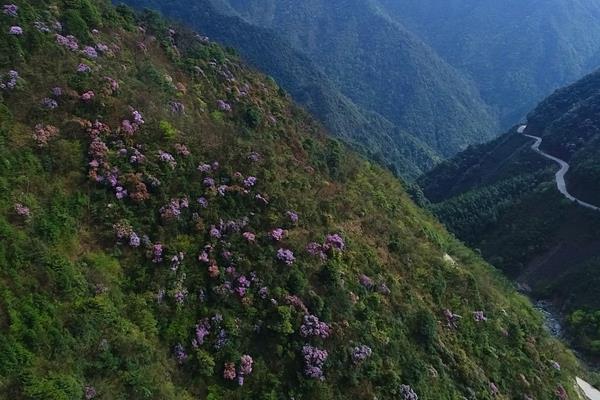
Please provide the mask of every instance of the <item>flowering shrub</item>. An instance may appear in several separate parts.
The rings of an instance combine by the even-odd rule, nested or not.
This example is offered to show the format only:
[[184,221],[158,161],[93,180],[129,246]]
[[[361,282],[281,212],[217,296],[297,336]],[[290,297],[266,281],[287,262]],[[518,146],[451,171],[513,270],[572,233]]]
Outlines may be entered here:
[[47,125],[37,124],[34,129],[34,131],[32,136],[38,147],[44,147],[48,145],[49,141],[58,135],[59,129],[51,125]]
[[185,105],[180,102],[174,101],[170,101],[169,104],[170,111],[175,114],[183,114],[185,111]]
[[257,179],[256,177],[251,176],[244,179],[243,183],[246,188],[250,188],[256,185]]
[[34,24],[34,26],[38,32],[45,33],[50,33],[51,31],[50,27],[44,22],[42,21],[35,21]]
[[324,379],[323,372],[323,367],[328,357],[328,351],[321,349],[308,345],[304,345],[302,349],[302,353],[304,362],[304,373],[307,377],[317,379]]
[[249,242],[254,242],[256,238],[256,235],[254,233],[248,232],[244,232],[242,236]]
[[95,93],[92,91],[88,91],[84,93],[80,96],[80,97],[83,102],[89,102],[93,101],[95,97]]
[[287,211],[286,214],[287,216],[293,224],[297,224],[299,220],[299,217],[297,213],[293,211]]
[[447,326],[451,328],[457,328],[458,326],[458,321],[461,317],[460,315],[454,314],[451,310],[447,309],[443,310],[443,314],[446,320]]
[[229,380],[235,380],[236,376],[236,374],[235,363],[229,362],[224,364],[224,368],[223,375],[224,379]]
[[414,390],[408,385],[401,385],[400,388],[399,392],[401,400],[418,400],[418,396]]
[[87,385],[86,385],[84,389],[84,395],[86,400],[90,400],[95,398],[97,396],[97,392],[96,390],[93,386]]
[[284,238],[287,233],[286,231],[280,228],[275,228],[277,229],[272,230],[270,234],[271,238],[276,241],[280,241]]
[[366,275],[362,274],[359,277],[359,283],[364,287],[368,289],[372,289],[374,285],[374,283],[372,279]]
[[185,349],[182,344],[177,344],[174,348],[174,355],[176,359],[179,364],[182,364],[186,362],[188,358],[188,354],[186,353]]
[[71,51],[77,51],[79,48],[79,44],[77,40],[74,36],[70,35],[66,36],[66,37],[59,34],[56,34],[56,40],[59,45],[64,47]]
[[222,100],[218,100],[217,102],[217,106],[220,111],[229,112],[233,111],[232,110],[232,108],[230,104]]
[[155,263],[159,263],[163,261],[163,248],[162,244],[158,243],[157,243],[152,246],[152,262]]
[[3,79],[0,79],[0,89],[5,89],[14,90],[17,85],[18,81],[20,77],[18,72],[14,70],[10,70],[7,74]]
[[168,204],[164,206],[159,210],[161,217],[165,220],[171,220],[179,218],[183,209],[189,208],[189,202],[187,198],[180,198],[178,199],[172,199]]
[[360,345],[353,348],[351,356],[354,363],[355,364],[359,364],[363,362],[372,355],[372,352],[371,348],[365,345]]
[[56,100],[49,98],[45,97],[47,98],[42,99],[41,104],[42,107],[49,110],[53,110],[57,108],[58,107],[58,103]]
[[88,64],[82,63],[81,62],[78,66],[76,71],[79,73],[91,73],[92,69],[91,68]]
[[328,338],[331,332],[329,325],[324,322],[320,321],[319,318],[313,315],[304,315],[303,323],[300,329],[300,332],[303,337],[319,337],[323,339]]
[[3,5],[2,9],[4,14],[11,17],[17,17],[19,8],[17,5],[13,4],[5,4],[7,5]]
[[82,51],[81,51],[84,56],[89,58],[94,59],[98,57],[98,54],[95,48],[90,46],[85,46]]
[[474,320],[477,322],[483,322],[487,321],[487,317],[485,316],[483,311],[475,311],[473,312]]
[[12,26],[9,28],[9,32],[8,32],[10,35],[19,36],[23,35],[24,31],[23,30],[20,26]]
[[191,155],[191,153],[186,145],[178,143],[174,145],[177,154],[183,156],[183,157],[187,157]]
[[175,159],[170,153],[159,150],[158,152],[159,160],[167,164],[171,169],[175,169],[176,165],[177,167],[177,161],[176,163]]
[[291,265],[294,263],[295,259],[293,252],[291,250],[287,249],[280,248],[277,252],[277,259],[281,261],[287,265]]
[[25,217],[29,217],[31,214],[30,209],[27,207],[20,203],[16,203],[14,206],[15,211],[18,216]]

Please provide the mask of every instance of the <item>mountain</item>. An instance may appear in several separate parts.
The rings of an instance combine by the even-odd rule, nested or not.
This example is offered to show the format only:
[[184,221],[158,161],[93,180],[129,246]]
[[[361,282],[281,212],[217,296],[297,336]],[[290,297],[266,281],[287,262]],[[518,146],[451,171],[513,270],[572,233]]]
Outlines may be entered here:
[[187,23],[199,29],[206,35],[239,51],[246,60],[275,78],[294,98],[320,119],[327,128],[337,136],[354,145],[359,151],[384,165],[389,166],[405,178],[412,179],[431,168],[440,159],[436,152],[413,135],[400,129],[384,117],[374,112],[361,108],[340,92],[330,80],[309,57],[294,49],[291,44],[271,31],[248,23],[237,16],[226,15],[217,3],[206,0],[198,0],[191,3],[185,1],[185,6],[173,1],[130,0],[126,3],[140,8],[147,7],[168,13],[171,17]]
[[[495,135],[495,120],[481,99],[473,83],[466,80],[422,42],[399,24],[380,14],[377,9],[362,1],[328,1],[304,2],[256,0],[239,2],[222,0],[216,0],[211,3],[221,3],[221,9],[229,9],[252,25],[268,29],[289,44],[289,48],[304,54],[318,67],[340,92],[360,108],[384,117],[396,127],[396,131],[389,134],[399,149],[406,148],[406,131],[433,150],[437,156],[448,157],[472,143],[479,143]],[[254,41],[246,40],[244,31],[232,32],[215,17],[205,15],[209,7],[204,0],[190,2],[178,0],[163,1],[143,0],[129,0],[125,3],[135,6],[155,8],[174,18],[188,22],[198,29],[227,44],[233,45],[256,65],[272,74],[287,89],[294,94],[292,81],[305,80],[304,74],[294,73],[293,80],[287,77],[298,69],[284,60],[274,68],[270,51],[266,52]],[[297,100],[304,104],[302,96],[295,95]]]
[[428,213],[413,204],[396,178],[336,142],[271,80],[244,65],[234,54],[182,27],[168,24],[155,13],[138,14],[102,1],[71,0],[63,2],[18,1],[3,7],[0,20],[0,397],[10,399],[316,399],[517,398],[526,395],[543,400],[559,396],[576,399],[573,377],[581,372],[572,354],[542,329],[542,316],[495,271],[445,231]]
[[393,19],[402,23],[438,52],[443,59],[475,81],[482,97],[500,116],[502,127],[507,128],[520,121],[540,100],[549,95],[557,88],[576,81],[599,66],[598,49],[600,45],[600,3],[594,0],[549,0],[545,1],[527,0],[377,0],[381,10]]
[[[426,198],[433,203],[432,209],[460,238],[481,249],[485,257],[512,277],[532,287],[536,296],[554,299],[567,317],[571,336],[581,349],[594,356],[598,355],[598,327],[591,316],[598,308],[597,270],[600,264],[600,211],[589,209],[565,198],[557,189],[554,176],[559,167],[556,163],[531,150],[534,139],[518,134],[516,128],[492,142],[471,148],[439,166],[418,180]],[[568,192],[580,201],[600,206],[600,169],[597,161],[600,153],[600,70],[570,86],[555,92],[528,115],[525,133],[542,139],[541,150],[568,163],[570,168],[565,177]]]

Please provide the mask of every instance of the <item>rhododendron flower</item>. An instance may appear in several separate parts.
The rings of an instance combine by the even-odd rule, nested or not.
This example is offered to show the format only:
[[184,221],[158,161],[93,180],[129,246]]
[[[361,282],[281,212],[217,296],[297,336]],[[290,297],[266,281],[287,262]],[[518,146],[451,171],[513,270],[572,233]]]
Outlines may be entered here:
[[201,197],[197,199],[197,201],[200,205],[201,207],[206,208],[208,207],[208,200],[206,198],[202,197]]
[[59,132],[59,129],[51,125],[47,125],[45,126],[41,124],[37,124],[34,129],[33,136],[32,134],[34,140],[39,147],[43,147],[47,145],[51,139],[57,136]]
[[329,337],[331,330],[328,324],[319,320],[319,318],[313,315],[305,315],[303,319],[303,323],[300,329],[300,332],[303,337],[319,337],[323,339]]
[[44,33],[50,33],[51,31],[51,30],[45,22],[41,21],[35,21],[33,25],[39,32]]
[[298,223],[299,219],[299,217],[297,213],[291,210],[286,212],[287,217],[289,218],[291,222],[295,224]]
[[175,291],[174,298],[177,304],[183,304],[188,293],[186,289],[179,289]]
[[58,44],[68,49],[69,50],[74,51],[78,50],[79,46],[77,39],[74,36],[70,35],[66,36],[66,37],[59,34],[56,34],[56,40]]
[[135,124],[139,125],[143,125],[145,122],[142,115],[139,111],[135,110],[133,111],[132,112],[132,117]]
[[13,4],[5,4],[7,5],[3,5],[3,13],[8,16],[13,17],[17,17],[19,8],[17,5]]
[[24,217],[29,217],[31,213],[29,208],[20,203],[16,203],[14,206],[15,211],[17,215]]
[[176,271],[181,265],[184,259],[184,253],[182,252],[177,253],[179,254],[174,255],[171,259],[171,269],[172,271]]
[[166,205],[162,207],[159,211],[161,216],[164,220],[168,220],[177,219],[181,215],[182,209],[185,209],[189,207],[189,203],[186,197],[179,199],[173,199]]
[[326,259],[328,257],[327,256],[324,251],[322,245],[319,245],[321,244],[314,242],[310,242],[312,243],[307,244],[306,248],[305,248],[308,253],[313,256],[318,256],[322,259]]
[[243,183],[245,187],[249,188],[255,186],[257,181],[257,178],[253,176],[251,176],[244,179]]
[[233,109],[232,108],[230,104],[222,100],[218,100],[217,102],[217,106],[220,111],[229,112]]
[[169,104],[170,109],[172,113],[179,114],[183,114],[185,111],[185,105],[180,102],[174,101],[170,101]]
[[23,29],[19,26],[11,26],[8,33],[11,35],[18,36],[23,35]]
[[138,235],[134,232],[130,235],[129,245],[134,248],[140,246],[140,239]]
[[191,153],[187,147],[186,145],[177,143],[174,146],[176,150],[177,154],[182,155],[180,156],[186,157],[190,155]]
[[119,90],[119,82],[111,77],[106,77],[103,79],[107,82],[110,93],[111,94]]
[[188,357],[187,352],[186,354],[185,349],[182,344],[177,344],[174,348],[174,355],[178,363],[181,364],[185,363],[187,361]]
[[167,163],[173,170],[177,165],[177,163],[174,158],[170,153],[159,150],[159,153],[158,151],[160,161]]
[[120,186],[117,186],[115,189],[115,194],[116,198],[120,200],[126,197],[127,197],[128,193],[127,190]]
[[249,375],[252,373],[253,361],[252,357],[249,355],[242,355],[240,359],[240,374],[245,375]]
[[93,101],[95,97],[95,93],[92,91],[88,91],[84,93],[80,96],[81,100],[85,102],[89,102]]
[[244,232],[242,236],[249,242],[254,242],[256,238],[256,235],[254,233],[248,232]]
[[562,385],[559,385],[555,391],[555,393],[558,399],[561,400],[566,400],[568,399],[568,395],[566,391]]
[[105,44],[101,43],[97,43],[99,44],[96,44],[96,50],[97,50],[103,53],[108,53],[110,51],[109,47]]
[[248,154],[248,159],[253,162],[257,162],[260,161],[261,157],[262,156],[258,153],[256,152],[252,152]]
[[371,348],[365,345],[361,345],[354,347],[354,348],[351,356],[354,363],[356,364],[360,364],[372,355],[372,351]]
[[333,235],[327,235],[325,242],[324,247],[328,249],[333,249],[342,251],[345,247],[345,243],[343,239],[340,235],[336,234],[331,234]]
[[206,187],[214,187],[215,185],[215,181],[214,179],[210,177],[205,177],[203,181],[203,185]]
[[220,230],[216,227],[213,225],[210,230],[210,232],[209,232],[211,237],[219,239],[222,236]]
[[207,163],[199,165],[197,169],[202,173],[208,173],[212,171],[212,168],[210,164],[205,164]]
[[90,400],[95,398],[97,396],[97,392],[96,390],[93,386],[87,385],[86,385],[84,389],[84,395],[86,400]]
[[92,71],[90,66],[84,63],[80,63],[77,68],[77,72],[80,73],[89,73]]
[[280,241],[284,238],[287,233],[288,232],[280,228],[275,228],[277,229],[272,230],[270,234],[271,238],[276,241]]
[[262,299],[266,299],[268,297],[269,293],[269,289],[267,287],[263,287],[259,289],[259,295]]
[[55,87],[51,90],[52,96],[57,97],[61,97],[63,95],[63,91],[61,87]]
[[192,346],[196,348],[204,344],[205,337],[210,334],[210,330],[211,326],[208,318],[204,318],[196,325],[195,330],[195,336],[192,342]]
[[446,308],[443,312],[444,317],[445,317],[447,322],[447,326],[451,328],[457,328],[458,326],[458,320],[463,317],[459,316],[461,315],[454,314],[451,310],[447,309]]
[[41,105],[42,107],[49,110],[53,110],[57,108],[58,106],[58,104],[56,100],[49,98],[44,98],[43,100],[42,98]]
[[153,259],[152,257],[152,262],[157,263],[159,263],[163,261],[163,248],[162,244],[158,243],[157,243],[152,246],[152,253]]
[[220,196],[224,197],[226,194],[226,193],[229,188],[227,185],[221,185],[217,188],[217,192],[218,192]]
[[229,380],[235,380],[236,376],[236,373],[235,364],[231,362],[227,363],[225,363],[224,368],[223,375],[224,379]]
[[216,278],[220,275],[220,271],[217,265],[215,264],[211,264],[208,268],[208,272],[210,277],[212,278]]
[[359,277],[359,283],[364,287],[368,289],[371,289],[374,285],[373,280],[369,277],[367,275],[361,274]]
[[305,345],[302,349],[302,353],[304,361],[304,372],[307,377],[317,379],[324,379],[323,374],[323,367],[328,357],[328,351],[314,347],[309,345]]
[[287,249],[280,248],[277,252],[277,259],[283,262],[288,265],[292,265],[294,263],[295,259],[293,252],[291,250]]
[[83,48],[82,53],[87,57],[93,59],[97,58],[98,56],[97,52],[95,48],[90,46],[87,46]]
[[401,400],[418,400],[418,396],[414,390],[408,385],[401,385],[400,388],[399,392]]
[[474,320],[477,322],[483,322],[487,321],[487,317],[485,315],[483,311],[475,311],[473,312]]
[[17,85],[18,81],[20,77],[18,72],[14,70],[10,70],[7,75],[7,80],[3,81],[5,82],[0,81],[0,88],[5,89],[7,88],[11,90],[15,88]]

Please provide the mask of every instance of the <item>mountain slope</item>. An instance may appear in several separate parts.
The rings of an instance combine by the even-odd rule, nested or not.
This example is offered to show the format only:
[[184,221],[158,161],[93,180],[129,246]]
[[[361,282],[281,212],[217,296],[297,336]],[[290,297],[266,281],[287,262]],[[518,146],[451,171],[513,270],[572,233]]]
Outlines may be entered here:
[[[538,296],[555,297],[569,315],[581,307],[589,313],[596,309],[596,303],[586,300],[594,296],[577,289],[582,283],[577,280],[597,267],[600,254],[600,213],[577,205],[565,199],[557,190],[554,174],[558,169],[557,164],[532,151],[533,140],[517,133],[514,129],[505,135],[487,144],[472,148],[441,165],[420,179],[425,196],[433,202],[433,210],[459,237],[480,248],[488,259],[515,278],[532,286]],[[600,176],[597,162],[600,152],[600,72],[595,72],[574,84],[556,92],[529,114],[525,133],[542,138],[541,150],[570,163],[570,169],[565,178],[569,192],[578,199],[596,205],[600,204]],[[578,344],[589,353],[597,353],[596,333],[589,334],[579,327],[573,327],[572,332]]]
[[597,56],[600,43],[600,4],[593,0],[552,0],[548,1],[522,0],[495,1],[487,0],[376,0],[382,10],[392,18],[403,23],[436,50],[445,60],[458,69],[468,74],[477,84],[483,99],[499,113],[503,127],[507,128],[517,122],[543,98],[559,87],[571,83],[599,66],[600,62]]
[[411,202],[396,179],[333,141],[271,81],[244,66],[234,55],[180,27],[171,27],[152,12],[137,18],[128,8],[116,9],[104,2],[69,1],[64,3],[20,2],[0,16],[0,238],[0,397],[14,399],[271,399],[284,398],[309,399],[476,398],[519,397],[552,398],[556,392],[574,398],[573,377],[578,369],[571,354],[542,330],[540,315],[490,268]]
[[[254,24],[275,31],[297,50],[307,55],[345,95],[361,108],[380,114],[401,129],[393,138],[401,149],[405,145],[402,131],[408,131],[444,157],[450,156],[472,143],[479,143],[494,136],[496,122],[480,98],[473,84],[463,78],[424,44],[398,24],[390,20],[362,1],[330,1],[302,2],[259,0],[237,2],[220,0],[235,10],[237,14]],[[167,14],[182,18],[197,5],[205,2],[130,0],[127,4],[157,6]],[[251,44],[242,43],[232,35],[243,53],[257,53]],[[259,54],[253,61],[261,67],[269,61],[269,54]],[[211,29],[213,22],[205,21],[204,25],[197,25],[202,31]],[[282,64],[283,69],[290,68]]]
[[390,166],[405,178],[412,179],[431,168],[440,159],[433,150],[412,135],[398,128],[379,114],[362,109],[342,94],[308,57],[293,49],[290,43],[279,37],[269,30],[254,26],[235,16],[225,15],[215,10],[214,2],[199,0],[183,6],[175,1],[161,1],[133,0],[126,3],[139,7],[147,7],[169,13],[171,17],[187,23],[199,29],[213,39],[239,50],[244,58],[275,78],[294,98],[320,119],[329,130],[337,136],[356,146],[358,150],[384,165]]

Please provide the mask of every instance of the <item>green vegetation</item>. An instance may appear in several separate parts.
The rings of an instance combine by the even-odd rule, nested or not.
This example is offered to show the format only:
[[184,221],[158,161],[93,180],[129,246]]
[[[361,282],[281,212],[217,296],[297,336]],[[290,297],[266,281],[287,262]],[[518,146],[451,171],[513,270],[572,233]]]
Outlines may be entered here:
[[[534,295],[555,300],[564,311],[569,333],[575,345],[589,355],[598,355],[597,345],[600,335],[595,327],[595,314],[597,309],[598,286],[593,284],[593,260],[600,256],[600,213],[572,204],[558,192],[553,178],[558,166],[530,150],[532,140],[512,131],[489,143],[471,148],[444,163],[419,179],[425,197],[432,202],[431,209],[460,238],[480,250],[489,261],[512,277],[529,284],[534,290]],[[600,95],[600,72],[596,72],[570,86],[560,90],[545,100],[529,115],[527,132],[543,138],[542,150],[569,162],[571,168],[566,177],[568,188],[571,193],[587,202],[599,204],[600,181],[598,173],[598,155],[600,151]]]
[[[579,372],[573,355],[543,331],[540,314],[499,275],[411,202],[398,180],[330,138],[271,81],[244,66],[231,52],[199,39],[183,27],[171,26],[151,12],[136,17],[130,10],[95,1],[92,12],[102,17],[92,41],[55,35],[70,1],[20,2],[17,17],[0,16],[0,48],[16,48],[0,64],[4,86],[0,92],[0,390],[0,397],[14,399],[314,399],[398,399],[416,391],[422,399],[461,398],[493,399],[496,389],[505,397],[551,398],[561,385],[573,397],[573,376]],[[3,33],[18,22],[25,34],[14,38]],[[86,21],[84,8],[75,12]]]

